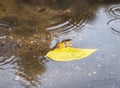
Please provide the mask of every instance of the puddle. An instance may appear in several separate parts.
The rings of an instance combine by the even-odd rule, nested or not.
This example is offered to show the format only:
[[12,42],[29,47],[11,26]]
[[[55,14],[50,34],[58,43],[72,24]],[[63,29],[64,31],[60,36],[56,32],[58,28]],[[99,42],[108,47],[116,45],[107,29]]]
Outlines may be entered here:
[[[119,86],[120,71],[118,70],[120,65],[119,63],[120,59],[119,53],[120,45],[119,47],[120,40],[119,36],[120,32],[120,4],[119,0],[104,1],[102,0],[94,1],[96,0],[74,0],[76,1],[68,0],[1,0],[0,3],[0,63],[0,87],[3,88],[36,88],[76,88],[80,87],[85,88],[118,88]],[[55,62],[45,58],[46,53],[51,49],[51,46],[54,47],[56,43],[57,43],[65,39],[73,39],[73,47],[78,48],[98,48],[98,51],[89,57],[82,60],[78,60],[70,62],[58,63],[60,62]]]

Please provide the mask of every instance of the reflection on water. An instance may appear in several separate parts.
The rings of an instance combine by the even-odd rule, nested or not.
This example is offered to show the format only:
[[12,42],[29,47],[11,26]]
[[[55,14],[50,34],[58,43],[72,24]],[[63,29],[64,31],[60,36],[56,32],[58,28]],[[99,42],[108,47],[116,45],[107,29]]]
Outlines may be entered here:
[[[45,60],[44,56],[49,49],[50,42],[51,40],[49,32],[46,30],[47,20],[50,17],[45,15],[47,13],[42,7],[38,7],[34,6],[33,7],[29,6],[30,5],[19,0],[6,0],[1,3],[0,8],[0,17],[1,21],[0,22],[0,69],[3,71],[7,69],[15,69],[15,72],[12,73],[16,75],[16,77],[15,79],[19,81],[22,81],[24,85],[31,85],[35,86],[36,82],[40,83],[39,82],[37,79],[38,76],[43,74],[44,73],[46,69],[44,65],[45,65],[46,60]],[[35,1],[34,4],[36,3]]]
[[0,24],[0,39],[5,39],[8,35],[10,31],[10,27],[9,29],[8,25],[1,23]]
[[[43,57],[44,53],[44,50],[42,54],[41,52],[43,51],[35,50],[29,50],[25,51],[19,51],[19,58],[20,56],[18,63],[17,61],[17,66],[14,68],[18,71],[15,73],[17,77],[24,78],[22,79],[29,81],[25,83],[28,84],[29,82],[29,85],[28,86],[32,84],[34,87],[37,81],[37,83],[40,83],[39,80],[37,80],[38,77],[44,73],[46,69],[45,68],[45,60],[44,60],[45,58]],[[21,79],[16,79],[19,80]]]
[[[69,1],[68,1],[70,6],[66,7],[64,11],[63,8],[65,8],[59,5],[59,2],[59,1],[54,2],[56,6],[57,7],[59,8],[57,12],[58,14],[55,15],[57,16],[53,16],[50,20],[49,22],[50,26],[47,29],[51,32],[52,36],[55,32],[56,33],[59,35],[60,33],[60,35],[62,34],[66,34],[73,31],[81,30],[81,28],[85,26],[85,25],[88,21],[93,19],[95,14],[94,14],[96,10],[96,9],[93,8],[88,2],[84,1],[83,2],[82,4],[84,5],[75,6],[79,3],[78,1],[72,2],[71,0]],[[55,10],[56,12],[56,9],[52,9]],[[64,0],[63,1],[64,3]],[[71,2],[73,3],[70,3]]]
[[[0,71],[4,71],[7,69],[14,69],[15,71],[16,72],[11,72],[16,75],[16,80],[21,81],[28,87],[31,85],[36,86],[37,82],[40,86],[40,81],[39,76],[40,76],[45,73],[47,69],[45,65],[47,60],[44,57],[46,53],[50,50],[49,47],[52,41],[51,38],[52,36],[52,39],[57,36],[62,36],[70,34],[75,31],[76,32],[80,32],[79,30],[85,29],[85,25],[91,23],[96,20],[96,15],[98,8],[105,5],[115,1],[111,0],[111,2],[109,1],[105,1],[97,0],[99,1],[91,0],[74,0],[76,1],[70,0],[1,0],[0,3],[0,56]],[[119,28],[120,20],[120,8],[119,4],[117,5],[111,5],[107,6],[106,11],[106,13],[110,15],[110,17],[111,17],[107,23],[107,27],[108,26],[115,32],[120,33],[120,26]],[[117,3],[118,0],[116,0]]]

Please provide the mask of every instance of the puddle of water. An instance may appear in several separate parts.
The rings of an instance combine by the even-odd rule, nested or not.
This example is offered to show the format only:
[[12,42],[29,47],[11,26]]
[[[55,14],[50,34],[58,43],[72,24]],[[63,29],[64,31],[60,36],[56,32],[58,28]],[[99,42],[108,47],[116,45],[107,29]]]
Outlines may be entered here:
[[[3,1],[1,0],[0,3],[0,18],[0,68],[1,76],[0,80],[1,82],[0,87],[8,87],[6,84],[9,84],[9,87],[21,88],[27,87],[28,88],[38,88],[36,87],[45,88],[76,88],[80,87],[85,88],[91,88],[95,87],[102,88],[115,88],[119,86],[118,82],[120,82],[119,77],[120,77],[118,67],[120,66],[119,61],[119,48],[120,50],[119,44],[120,40],[119,38],[120,26],[119,28],[120,20],[120,5],[118,4],[119,0],[109,1],[101,1],[88,0],[90,1],[84,0],[85,1],[78,0],[74,1],[70,0],[9,0]],[[63,63],[55,62],[50,60],[46,60],[45,55],[50,49],[50,43],[52,47],[53,45],[65,39],[73,39],[73,46],[79,48],[96,48],[101,49],[91,56],[83,60]],[[106,84],[105,86],[104,81]]]

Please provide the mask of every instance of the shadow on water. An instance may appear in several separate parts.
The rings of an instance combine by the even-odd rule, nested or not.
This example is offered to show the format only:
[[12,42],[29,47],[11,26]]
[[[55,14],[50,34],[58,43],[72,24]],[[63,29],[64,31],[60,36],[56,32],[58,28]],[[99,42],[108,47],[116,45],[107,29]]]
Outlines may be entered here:
[[[107,1],[108,3],[109,4],[115,1],[116,0],[106,1],[98,0],[99,1],[93,0],[75,0],[77,1],[69,0],[4,0],[0,0],[0,14],[1,12],[0,16],[0,70],[11,69],[15,68],[13,69],[18,70],[14,73],[18,78],[16,79],[20,81],[19,77],[24,79],[20,80],[22,81],[26,81],[30,82],[30,84],[35,86],[36,82],[40,83],[38,79],[39,76],[45,73],[46,69],[45,65],[46,61],[44,57],[47,52],[49,51],[49,47],[52,40],[51,41],[51,36],[54,37],[57,35],[61,35],[65,34],[66,35],[72,32],[82,30],[83,27],[88,23],[94,21],[96,12],[99,6],[102,5],[106,4]],[[111,6],[106,9],[106,12],[116,18],[114,18],[108,22],[108,25],[111,26],[112,30],[118,32],[119,32],[118,28],[113,28],[113,25],[119,21],[120,10],[119,5],[115,5],[117,6]],[[113,22],[113,21],[118,21],[114,23]],[[12,65],[12,67],[10,66],[8,65]]]

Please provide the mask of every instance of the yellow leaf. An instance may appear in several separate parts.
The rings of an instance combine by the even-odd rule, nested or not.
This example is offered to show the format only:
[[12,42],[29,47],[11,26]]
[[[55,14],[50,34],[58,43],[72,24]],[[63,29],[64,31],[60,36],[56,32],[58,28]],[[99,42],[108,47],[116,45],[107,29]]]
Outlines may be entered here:
[[88,56],[97,50],[98,49],[80,49],[69,47],[62,47],[64,48],[60,48],[49,51],[46,55],[47,57],[53,60],[58,61],[67,61],[78,60],[84,58]]

